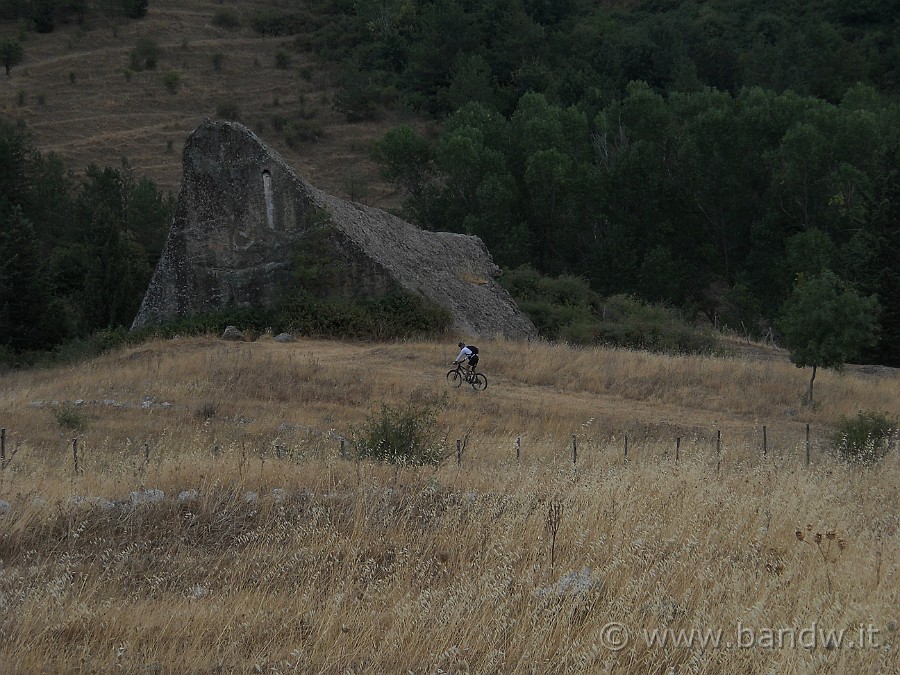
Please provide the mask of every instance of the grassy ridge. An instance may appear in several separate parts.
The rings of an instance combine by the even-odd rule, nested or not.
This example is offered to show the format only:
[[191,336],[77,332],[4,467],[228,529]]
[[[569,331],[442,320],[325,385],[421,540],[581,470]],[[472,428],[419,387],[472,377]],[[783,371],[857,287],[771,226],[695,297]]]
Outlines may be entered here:
[[[836,418],[879,408],[897,417],[900,381],[896,374],[822,373],[818,407],[800,406],[806,377],[782,357],[757,361],[489,341],[480,344],[490,389],[447,389],[443,376],[455,350],[435,342],[355,343],[305,340],[282,345],[265,336],[255,343],[225,343],[208,337],[162,341],[122,349],[78,366],[6,374],[0,387],[0,424],[7,429],[7,469],[0,474],[0,499],[7,501],[0,542],[0,660],[14,672],[99,670],[317,672],[624,672],[698,668],[714,672],[784,670],[891,671],[897,662],[894,568],[900,546],[896,520],[898,454],[871,470],[850,469],[832,459],[824,446],[827,428]],[[436,421],[449,459],[435,469],[399,468],[341,458],[341,442],[382,403],[437,402],[449,396]],[[641,629],[722,629],[722,643],[737,640],[737,627],[805,629],[814,621],[825,630],[873,626],[884,649],[661,648],[644,642]],[[621,622],[632,637],[620,651],[610,650],[608,622]],[[813,465],[806,468],[802,438],[807,422],[813,429]],[[73,477],[71,441],[78,437],[81,472]],[[717,474],[713,440],[722,431],[722,469]],[[455,439],[467,437],[461,467],[455,464]],[[761,459],[760,426],[768,425],[768,455]],[[577,478],[573,479],[571,436],[578,438]],[[548,527],[554,505],[559,516],[555,542]],[[628,467],[621,458],[623,434],[630,436]],[[681,436],[680,463],[675,467],[673,439]],[[521,463],[515,463],[515,439],[520,438]]]

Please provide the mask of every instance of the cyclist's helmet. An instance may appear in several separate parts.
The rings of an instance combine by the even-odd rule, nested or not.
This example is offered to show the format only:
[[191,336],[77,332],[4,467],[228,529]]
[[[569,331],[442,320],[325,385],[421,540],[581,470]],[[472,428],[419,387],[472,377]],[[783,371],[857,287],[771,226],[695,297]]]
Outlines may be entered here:
[[463,343],[462,341],[458,343],[458,347],[460,348],[464,348],[466,346],[464,342]]

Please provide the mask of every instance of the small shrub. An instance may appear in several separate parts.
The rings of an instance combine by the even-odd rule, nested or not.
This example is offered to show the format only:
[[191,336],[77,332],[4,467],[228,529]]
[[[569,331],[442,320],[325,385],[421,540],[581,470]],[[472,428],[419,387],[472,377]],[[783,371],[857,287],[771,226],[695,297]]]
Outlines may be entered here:
[[286,14],[275,12],[264,12],[256,15],[252,21],[252,26],[255,31],[263,35],[279,37],[293,35],[300,33],[308,26],[310,21],[309,17],[298,13],[290,13]]
[[240,118],[237,103],[233,101],[224,101],[218,103],[216,107],[216,118],[233,121],[238,121]]
[[121,327],[100,330],[92,335],[89,339],[89,344],[92,351],[96,354],[101,354],[126,344],[128,340],[128,331]]
[[831,439],[833,447],[841,458],[851,463],[870,464],[877,462],[887,455],[896,443],[896,434],[898,430],[898,422],[879,412],[859,412],[855,418],[842,418],[835,427]]
[[84,414],[73,405],[65,405],[55,410],[54,414],[57,422],[60,428],[72,431],[76,431],[81,430],[87,427],[87,419]]
[[303,142],[317,141],[323,134],[323,127],[321,123],[315,120],[300,118],[294,120],[290,120],[284,123],[281,130],[285,141],[288,146],[292,148]]
[[121,0],[121,7],[126,17],[134,19],[142,18],[146,16],[149,4],[149,0]]
[[195,411],[197,417],[204,420],[209,420],[216,416],[218,409],[217,403],[211,402],[205,402],[202,406]]
[[130,69],[134,71],[151,70],[155,69],[158,64],[160,49],[155,40],[146,37],[138,40],[137,44],[130,54]]
[[36,99],[38,104],[43,106],[46,102],[46,94],[42,92],[42,93],[37,94],[37,95]]
[[75,72],[74,71],[70,71],[68,76],[70,83],[70,84],[74,84],[77,80],[77,76]]
[[217,9],[212,18],[212,24],[218,27],[230,30],[238,29],[241,25],[241,20],[239,14],[232,8]]
[[289,67],[291,59],[290,55],[284,50],[278,50],[275,55],[275,67],[278,69],[286,69]]
[[445,400],[435,405],[410,403],[404,406],[390,406],[383,404],[379,413],[369,416],[361,429],[354,431],[353,440],[358,458],[378,461],[401,465],[412,465],[439,464],[444,457],[445,451],[444,443],[437,433],[436,417]]
[[25,105],[27,94],[24,90],[20,90],[17,94],[17,101],[19,106]]
[[166,90],[171,94],[177,93],[180,85],[180,74],[174,71],[170,71],[165,74],[163,80]]
[[216,52],[212,57],[212,61],[213,69],[217,72],[221,71],[225,61],[225,55],[220,52]]

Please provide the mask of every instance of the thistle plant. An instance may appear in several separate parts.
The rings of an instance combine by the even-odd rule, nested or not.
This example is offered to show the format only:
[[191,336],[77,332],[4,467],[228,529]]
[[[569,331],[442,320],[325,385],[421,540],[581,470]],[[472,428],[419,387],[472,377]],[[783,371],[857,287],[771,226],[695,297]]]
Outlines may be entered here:
[[847,547],[846,540],[838,537],[836,531],[832,529],[826,530],[824,535],[818,531],[812,535],[813,525],[808,523],[805,530],[798,528],[795,534],[798,541],[807,545],[814,546],[822,559],[829,590],[832,591],[832,582],[828,564],[834,565]]
[[546,524],[549,533],[551,538],[551,567],[553,567],[555,560],[555,548],[556,540],[563,512],[563,504],[558,500],[552,500],[549,505]]

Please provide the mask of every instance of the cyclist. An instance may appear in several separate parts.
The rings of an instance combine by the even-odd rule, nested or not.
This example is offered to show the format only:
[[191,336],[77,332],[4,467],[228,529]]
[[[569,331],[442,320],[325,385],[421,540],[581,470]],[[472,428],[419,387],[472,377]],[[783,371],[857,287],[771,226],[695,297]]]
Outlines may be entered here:
[[458,365],[465,359],[467,362],[463,367],[466,372],[466,379],[469,380],[474,373],[479,360],[478,347],[468,346],[462,341],[458,343],[460,351],[453,364]]

